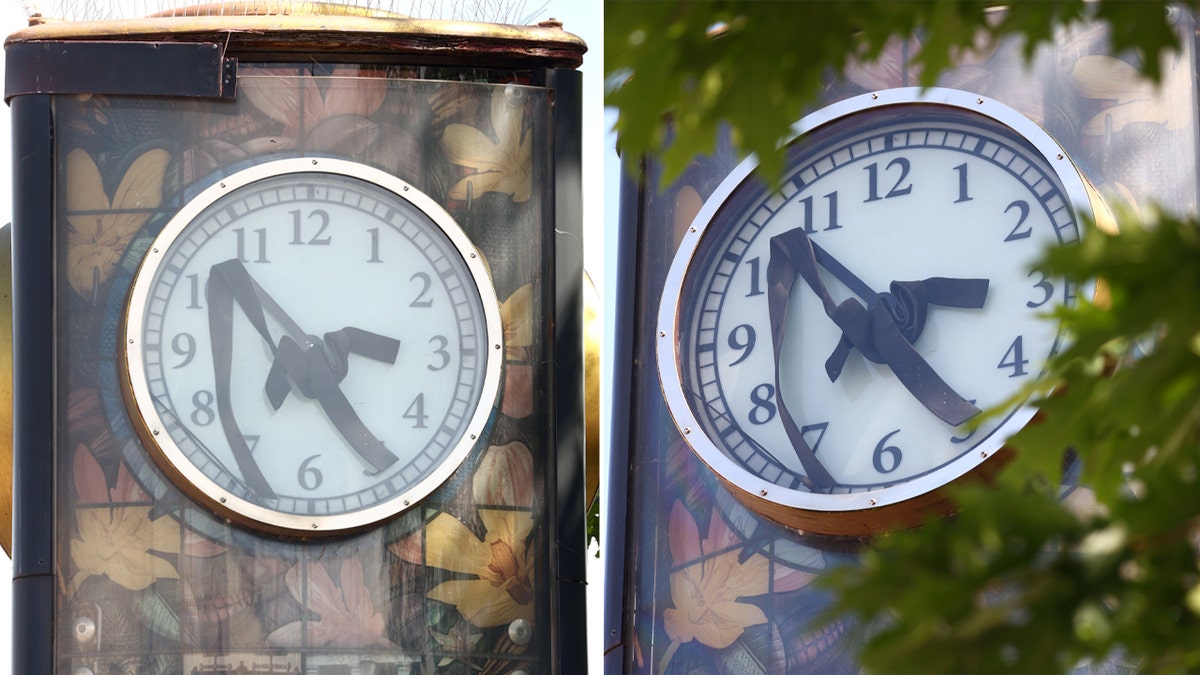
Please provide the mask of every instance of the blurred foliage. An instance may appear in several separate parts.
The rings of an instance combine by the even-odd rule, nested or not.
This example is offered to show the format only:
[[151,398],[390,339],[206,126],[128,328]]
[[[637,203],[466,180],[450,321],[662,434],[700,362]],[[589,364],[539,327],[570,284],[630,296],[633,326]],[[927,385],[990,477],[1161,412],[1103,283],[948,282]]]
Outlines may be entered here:
[[[729,123],[735,145],[744,152],[758,154],[765,175],[777,175],[782,166],[782,155],[774,151],[787,136],[791,125],[810,109],[833,72],[840,72],[852,60],[872,61],[892,37],[921,36],[922,46],[912,59],[926,86],[963,51],[992,44],[1009,35],[1024,35],[1026,55],[1053,37],[1053,28],[1088,16],[1113,25],[1113,48],[1153,55],[1176,47],[1176,36],[1168,21],[1165,0],[1116,1],[1046,0],[1011,3],[1004,13],[995,12],[996,0],[879,0],[783,2],[773,1],[673,1],[639,2],[607,0],[605,7],[605,41],[606,105],[617,107],[618,147],[627,160],[646,154],[658,154],[664,167],[663,184],[677,178],[695,156],[712,153],[721,123]],[[1148,77],[1158,80],[1158,58],[1142,58]]]
[[[1080,283],[1103,278],[1101,300],[1058,312],[1071,344],[1052,361],[1040,383],[1039,419],[1010,440],[1017,454],[992,486],[959,487],[953,494],[960,508],[956,517],[878,539],[857,564],[836,568],[822,581],[837,597],[825,618],[854,615],[869,636],[860,661],[874,672],[1062,672],[1108,659],[1141,671],[1200,672],[1200,488],[1200,224],[1152,214],[1143,220],[1123,215],[1118,235],[1091,229],[1081,246],[1050,252],[1042,267]],[[941,0],[781,3],[767,2],[654,2],[631,4],[606,3],[606,103],[618,108],[619,147],[628,161],[645,153],[658,154],[670,182],[696,157],[713,151],[719,126],[728,124],[741,151],[757,153],[766,173],[779,173],[783,156],[775,151],[793,123],[812,107],[825,82],[854,58],[870,61],[891,37],[921,34],[922,48],[914,58],[927,84],[966,47],[1024,33],[1027,53],[1052,36],[1053,26],[1088,17],[1111,24],[1114,50],[1136,49],[1149,77],[1157,80],[1158,54],[1176,47],[1164,2],[1053,0],[1011,3],[1002,15],[987,11],[992,2]]]
[[[962,488],[954,493],[960,510],[955,518],[882,538],[864,555],[862,567],[840,567],[824,581],[839,595],[830,615],[852,614],[876,628],[861,658],[868,668],[882,672],[1060,672],[1086,661],[1116,656],[1146,672],[1195,672],[1200,669],[1200,491],[1197,483],[1200,448],[1200,225],[1163,216],[1148,223],[1124,217],[1119,235],[1090,230],[1082,245],[1049,253],[1044,268],[1075,280],[1103,279],[1108,299],[1057,312],[1073,343],[1053,359],[1038,387],[1055,392],[1038,402],[1039,419],[1009,440],[1017,455],[993,487]],[[1063,466],[1077,470],[1079,488],[1062,500]]]

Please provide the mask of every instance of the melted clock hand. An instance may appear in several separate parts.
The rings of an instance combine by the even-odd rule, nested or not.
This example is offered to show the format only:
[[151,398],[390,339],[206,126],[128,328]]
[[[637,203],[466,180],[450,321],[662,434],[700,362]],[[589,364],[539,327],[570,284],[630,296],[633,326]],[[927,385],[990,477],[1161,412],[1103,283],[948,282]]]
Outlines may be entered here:
[[[290,335],[292,344],[300,346],[302,351],[311,352],[312,364],[302,368],[298,365],[290,370],[284,367],[284,363],[277,354],[267,378],[266,391],[273,408],[278,410],[292,389],[288,376],[292,376],[303,393],[310,398],[315,398],[300,381],[308,376],[304,372],[311,368],[324,368],[332,371],[335,384],[341,382],[348,373],[349,365],[348,357],[351,353],[394,365],[401,341],[353,327],[347,327],[338,331],[325,333],[323,340],[312,336],[302,336],[299,340]],[[316,359],[318,355],[323,359]]]
[[[236,460],[249,485],[265,494],[273,495],[241,436],[229,400],[229,384],[232,355],[232,310],[235,303],[241,307],[255,329],[271,349],[274,359],[266,382],[266,393],[277,410],[292,388],[289,379],[308,397],[317,400],[333,425],[355,452],[378,472],[399,460],[362,423],[338,385],[348,372],[348,354],[354,353],[394,364],[400,341],[353,327],[325,334],[325,340],[307,334],[252,278],[238,258],[212,266],[208,288],[219,416]],[[289,332],[276,345],[266,323],[264,309]]]
[[[398,461],[398,457],[386,448],[368,429],[356,413],[338,384],[348,371],[345,358],[348,352],[327,348],[320,339],[312,335],[302,346],[289,336],[283,336],[280,340],[271,374],[285,373],[305,397],[317,400],[336,429],[358,454],[378,472]],[[330,341],[335,345],[341,344],[337,337]],[[337,334],[326,334],[327,339]],[[334,352],[334,358],[329,358],[330,352]]]
[[[777,363],[781,346],[789,298],[797,273],[806,282],[822,302],[826,313],[842,331],[842,336],[825,366],[831,381],[837,381],[851,347],[856,348],[870,361],[887,365],[911,394],[935,416],[954,427],[981,412],[947,384],[912,346],[924,328],[929,305],[974,308],[983,307],[989,284],[988,279],[955,279],[934,277],[918,281],[892,281],[889,292],[876,293],[811,240],[802,227],[771,238],[768,270],[769,306]],[[821,279],[818,264],[825,268],[863,299],[865,305],[852,298],[839,304],[834,302]]]
[[253,325],[270,342],[261,306],[244,280],[250,278],[237,259],[212,266],[206,292],[215,381],[215,398],[222,429],[243,479],[252,493],[268,499],[277,497],[253,457],[236,421],[231,402],[233,311],[235,303],[240,304]]

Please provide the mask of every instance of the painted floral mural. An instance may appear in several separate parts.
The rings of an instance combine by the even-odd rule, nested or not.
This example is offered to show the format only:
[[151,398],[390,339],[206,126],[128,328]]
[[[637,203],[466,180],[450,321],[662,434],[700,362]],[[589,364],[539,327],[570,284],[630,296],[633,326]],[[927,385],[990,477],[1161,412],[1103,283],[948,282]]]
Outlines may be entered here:
[[[544,330],[544,289],[535,279],[544,257],[548,168],[533,164],[534,148],[546,140],[550,108],[546,91],[494,73],[468,74],[479,82],[419,80],[407,69],[241,64],[237,102],[83,96],[60,99],[59,173],[63,191],[58,221],[67,245],[60,253],[60,312],[70,315],[59,348],[61,405],[67,412],[60,469],[60,614],[59,671],[150,675],[219,672],[337,674],[548,672],[549,628],[536,620],[549,605],[545,515],[545,412],[533,404],[548,384],[547,357],[534,335]],[[488,433],[462,466],[433,495],[383,526],[355,535],[306,541],[261,534],[228,523],[189,501],[154,464],[136,438],[119,383],[117,332],[132,276],[154,236],[188,199],[221,177],[259,161],[307,154],[352,160],[392,172],[442,204],[480,248],[503,306],[506,376]]]
[[[854,565],[865,543],[859,539],[815,536],[780,526],[742,505],[688,447],[666,408],[656,370],[658,335],[644,329],[657,325],[660,297],[677,245],[706,200],[741,160],[726,141],[709,156],[696,158],[681,179],[657,193],[643,194],[638,206],[639,294],[628,325],[641,327],[631,357],[636,374],[629,421],[630,455],[625,581],[630,599],[625,600],[624,671],[676,675],[857,673],[855,628],[844,621],[824,623],[818,620],[829,603],[818,579],[832,565]],[[1198,145],[1194,121],[1197,97],[1194,53],[1164,62],[1164,85],[1156,89],[1135,77],[1136,56],[1111,54],[1104,29],[1084,24],[1064,33],[1028,67],[1024,64],[1019,43],[979,44],[939,77],[938,85],[986,95],[1014,108],[1055,136],[1103,199],[1111,205],[1143,210],[1153,204],[1183,212],[1196,210],[1195,164]],[[918,75],[908,60],[921,44],[919,39],[889,44],[875,62],[850,64],[844,80],[827,84],[826,104],[882,89],[917,85]],[[1079,663],[1077,673],[1130,673],[1131,667],[1116,657],[1105,663]],[[1066,499],[1083,513],[1088,509],[1088,490],[1074,488]]]

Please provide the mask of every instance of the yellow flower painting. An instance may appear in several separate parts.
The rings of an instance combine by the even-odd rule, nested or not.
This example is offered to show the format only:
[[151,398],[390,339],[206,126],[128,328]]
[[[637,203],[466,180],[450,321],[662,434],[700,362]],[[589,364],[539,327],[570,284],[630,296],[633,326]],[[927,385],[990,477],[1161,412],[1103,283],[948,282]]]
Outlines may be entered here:
[[502,303],[501,312],[505,350],[505,388],[501,403],[501,413],[519,419],[529,416],[534,411],[534,368],[529,362],[529,351],[533,344],[534,319],[533,310],[534,299],[532,282],[521,287]]
[[75,569],[71,584],[76,590],[90,576],[104,576],[122,587],[136,591],[144,590],[158,579],[174,579],[179,577],[178,571],[170,562],[154,553],[175,554],[180,553],[181,541],[179,524],[167,515],[151,520],[152,505],[127,505],[131,502],[145,501],[145,497],[122,464],[115,488],[107,488],[99,465],[86,445],[80,444],[76,449],[73,464],[75,483],[81,502],[98,505],[77,508],[75,512],[77,533],[70,542],[70,557]]
[[111,200],[105,190],[100,171],[92,157],[85,150],[75,149],[66,158],[67,244],[67,276],[69,285],[83,297],[91,299],[99,285],[108,280],[132,238],[162,201],[164,173],[170,157],[164,149],[154,149],[140,155],[131,165],[120,182]]
[[463,178],[450,189],[449,197],[460,200],[475,198],[487,192],[507,193],[517,203],[528,201],[531,193],[531,137],[523,128],[523,101],[508,88],[498,88],[491,97],[491,121],[496,137],[495,141],[480,129],[464,124],[449,124],[442,137],[442,145],[451,163],[473,169],[477,172]]
[[164,516],[150,520],[151,506],[138,507],[85,508],[76,511],[78,536],[71,541],[71,559],[77,569],[72,581],[75,589],[89,576],[105,576],[122,587],[136,591],[145,589],[158,579],[176,579],[179,575],[173,565],[163,558],[154,555],[151,551],[170,554],[179,552],[179,526],[171,518]]
[[476,577],[472,579],[454,579],[443,582],[429,591],[428,597],[453,606],[473,625],[484,628],[508,624],[517,618],[534,622],[534,558],[525,544],[535,524],[529,512],[516,510],[480,509],[479,515],[487,530],[482,541],[458,519],[446,513],[439,513],[425,529],[424,561],[421,557],[420,532],[390,547],[393,553],[407,561]]

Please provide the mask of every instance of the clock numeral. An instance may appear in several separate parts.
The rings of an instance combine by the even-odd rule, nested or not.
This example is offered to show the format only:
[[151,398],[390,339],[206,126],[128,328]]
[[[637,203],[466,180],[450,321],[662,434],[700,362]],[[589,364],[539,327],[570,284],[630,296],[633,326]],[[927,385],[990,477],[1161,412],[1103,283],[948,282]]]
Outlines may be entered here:
[[1025,367],[1030,361],[1027,359],[1023,358],[1023,336],[1018,336],[1013,342],[997,366],[998,369],[1013,368],[1013,373],[1009,375],[1010,378],[1027,375]]
[[294,210],[289,212],[293,218],[293,238],[290,245],[330,245],[332,236],[322,236],[330,224],[330,215],[322,209],[316,209],[308,214],[308,220],[318,219],[319,223],[317,232],[306,241],[302,236],[302,225],[301,210]]
[[440,335],[436,335],[429,340],[429,344],[437,344],[432,354],[440,358],[440,364],[436,365],[427,365],[427,369],[434,372],[444,369],[450,362],[451,358],[449,353],[446,349],[449,343],[448,339],[444,336]]
[[192,398],[192,402],[195,407],[190,416],[191,421],[198,426],[208,426],[215,420],[215,413],[212,407],[215,398],[213,393],[207,390],[200,390],[195,393]]
[[800,430],[801,436],[807,443],[810,432],[817,432],[816,440],[809,443],[810,448],[814,454],[816,453],[829,425],[828,421],[809,425],[803,425]]
[[200,302],[200,289],[199,274],[191,274],[186,277],[189,282],[189,304],[185,307],[188,309],[202,309]]
[[413,428],[422,429],[427,428],[426,423],[428,416],[424,411],[424,394],[419,394],[410,405],[402,417],[406,419],[414,420],[414,424]]
[[887,445],[888,440],[901,431],[897,429],[885,435],[877,444],[874,450],[872,460],[874,468],[880,473],[890,473],[896,470],[900,466],[902,459],[902,453],[901,449],[893,445]]
[[745,297],[751,297],[763,294],[760,281],[760,257],[755,257],[746,261],[750,268],[750,290]]
[[416,298],[411,302],[409,306],[415,308],[428,308],[432,306],[432,298],[427,297],[432,285],[432,281],[430,276],[423,272],[417,272],[410,277],[410,281],[419,281],[421,288],[418,293]]
[[750,394],[750,401],[755,404],[748,416],[751,423],[758,425],[766,424],[775,417],[777,408],[773,401],[775,390],[772,384],[764,383],[755,387]]
[[194,338],[191,334],[185,332],[176,335],[172,340],[171,345],[173,352],[182,357],[182,361],[175,365],[172,369],[177,369],[185,367],[193,360],[196,350],[196,342]]
[[748,324],[740,324],[731,331],[728,337],[728,343],[731,348],[737,350],[742,350],[741,355],[735,360],[728,365],[732,366],[737,365],[743,361],[750,355],[754,348],[756,340],[756,334],[753,327]]
[[954,203],[960,203],[973,200],[968,193],[968,165],[964,163],[953,168],[958,174],[958,182],[959,194]]
[[912,184],[901,187],[910,170],[910,161],[904,157],[896,157],[886,165],[885,171],[889,170],[894,166],[898,166],[900,170],[900,175],[886,195],[880,197],[878,191],[878,163],[873,163],[863,168],[868,172],[868,198],[864,200],[864,203],[876,201],[910,194],[912,190]]
[[[814,220],[814,213],[813,200],[812,195],[799,200],[803,207],[804,215],[804,231],[813,235],[816,231]],[[824,196],[825,200],[828,202],[829,212],[828,225],[823,229],[827,231],[842,227],[838,224],[837,211],[838,193],[835,191]]]
[[1042,279],[1033,286],[1043,292],[1043,297],[1039,302],[1027,301],[1026,306],[1029,308],[1036,308],[1042,306],[1052,298],[1054,293],[1054,286],[1047,278],[1044,272],[1037,270],[1033,270],[1027,276],[1032,276],[1037,273]]
[[379,250],[380,245],[379,238],[379,228],[370,228],[368,231],[371,241],[371,254],[367,261],[369,263],[378,263],[382,262]]
[[323,475],[319,469],[310,465],[315,460],[321,457],[318,453],[307,458],[300,464],[297,475],[297,479],[298,483],[303,489],[311,491],[319,488],[323,481]]
[[1032,235],[1032,226],[1021,229],[1030,212],[1029,204],[1024,200],[1015,200],[1005,208],[1004,213],[1006,214],[1015,207],[1018,211],[1018,221],[1003,241],[1008,242],[1028,238]]
[[255,263],[266,263],[270,262],[266,256],[266,228],[258,228],[253,231],[257,236],[257,255],[253,261],[246,257],[246,243],[245,228],[235,228],[234,231],[236,237],[237,259],[244,263],[254,262]]

